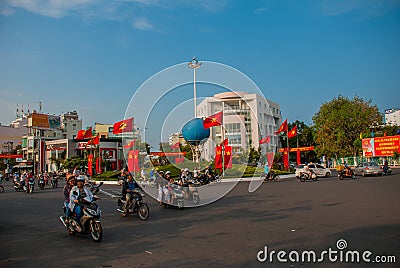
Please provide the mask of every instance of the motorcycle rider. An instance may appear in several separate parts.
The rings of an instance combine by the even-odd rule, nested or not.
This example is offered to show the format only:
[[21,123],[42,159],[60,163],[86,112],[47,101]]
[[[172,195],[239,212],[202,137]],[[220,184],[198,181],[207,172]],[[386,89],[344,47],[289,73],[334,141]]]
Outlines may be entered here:
[[70,201],[70,192],[72,188],[76,185],[75,177],[72,174],[67,176],[67,183],[64,187],[63,189],[64,197],[64,201],[66,210],[65,212],[66,216],[65,221],[67,224],[69,223],[70,211],[69,205]]
[[76,219],[79,221],[82,215],[82,208],[79,204],[79,199],[82,198],[90,203],[93,199],[93,195],[91,191],[85,186],[84,187],[85,181],[85,177],[81,176],[80,175],[77,179],[77,185],[72,187],[70,191],[70,200],[69,207],[76,215]]
[[135,190],[140,187],[133,178],[134,177],[130,174],[128,174],[126,182],[125,181],[124,186],[126,191],[125,200],[126,200],[125,207],[125,215],[127,215],[129,211],[128,210],[131,202],[135,194]]

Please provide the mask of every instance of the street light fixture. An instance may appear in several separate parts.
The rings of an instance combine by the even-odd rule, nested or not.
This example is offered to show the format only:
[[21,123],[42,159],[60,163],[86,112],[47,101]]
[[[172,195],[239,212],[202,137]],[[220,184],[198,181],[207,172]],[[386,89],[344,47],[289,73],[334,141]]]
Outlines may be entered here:
[[193,69],[194,73],[194,106],[194,115],[195,119],[197,117],[196,100],[196,69],[200,68],[200,67],[202,63],[197,61],[196,57],[193,57],[192,62],[191,60],[188,64],[189,67]]

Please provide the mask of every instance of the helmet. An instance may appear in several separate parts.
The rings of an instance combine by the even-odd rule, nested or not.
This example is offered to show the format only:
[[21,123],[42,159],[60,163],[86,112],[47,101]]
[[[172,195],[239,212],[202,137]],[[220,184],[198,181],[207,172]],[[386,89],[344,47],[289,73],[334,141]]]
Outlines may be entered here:
[[184,169],[185,172],[189,172],[189,169],[187,168]]
[[171,175],[171,172],[170,171],[166,171],[165,175]]
[[164,171],[160,170],[162,171],[157,172],[160,174],[164,174]]
[[77,181],[78,183],[80,181],[85,182],[85,177],[83,176],[78,176]]

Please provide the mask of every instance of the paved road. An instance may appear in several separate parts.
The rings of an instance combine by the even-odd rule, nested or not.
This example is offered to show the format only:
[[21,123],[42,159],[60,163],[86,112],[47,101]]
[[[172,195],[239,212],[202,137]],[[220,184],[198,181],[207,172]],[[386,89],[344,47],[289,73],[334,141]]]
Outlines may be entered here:
[[[360,178],[340,181],[335,177],[302,183],[294,179],[286,179],[279,182],[265,183],[254,193],[248,193],[248,182],[241,182],[222,199],[203,207],[181,210],[160,208],[152,198],[146,197],[150,207],[150,218],[146,223],[134,217],[123,218],[115,210],[116,200],[104,194],[99,202],[103,212],[102,219],[104,238],[100,243],[92,242],[90,237],[68,235],[58,218],[61,212],[62,202],[62,189],[49,189],[38,190],[32,195],[14,192],[9,182],[5,184],[5,192],[0,195],[0,267],[227,267],[354,267],[354,263],[330,263],[327,257],[322,264],[312,264],[307,262],[291,263],[278,263],[276,257],[273,262],[261,263],[257,261],[257,253],[267,245],[269,251],[274,250],[296,251],[313,250],[320,252],[329,248],[336,249],[336,242],[340,239],[346,239],[349,249],[362,251],[369,250],[376,255],[395,255],[398,264],[371,264],[366,267],[399,267],[400,257],[400,194],[400,170],[394,170],[394,175],[389,176]],[[102,188],[108,192],[118,191],[119,187],[105,184]]]

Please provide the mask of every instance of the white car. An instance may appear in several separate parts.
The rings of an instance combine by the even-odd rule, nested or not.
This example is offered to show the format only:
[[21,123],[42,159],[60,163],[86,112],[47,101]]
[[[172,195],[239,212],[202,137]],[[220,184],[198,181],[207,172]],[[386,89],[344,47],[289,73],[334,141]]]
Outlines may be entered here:
[[[329,178],[331,175],[331,170],[322,166],[323,165],[311,163],[309,165],[308,163],[308,168],[314,172],[317,176],[318,177],[324,177]],[[295,175],[298,179],[300,176],[301,172],[304,172],[304,164],[302,164],[300,165],[295,167]]]

